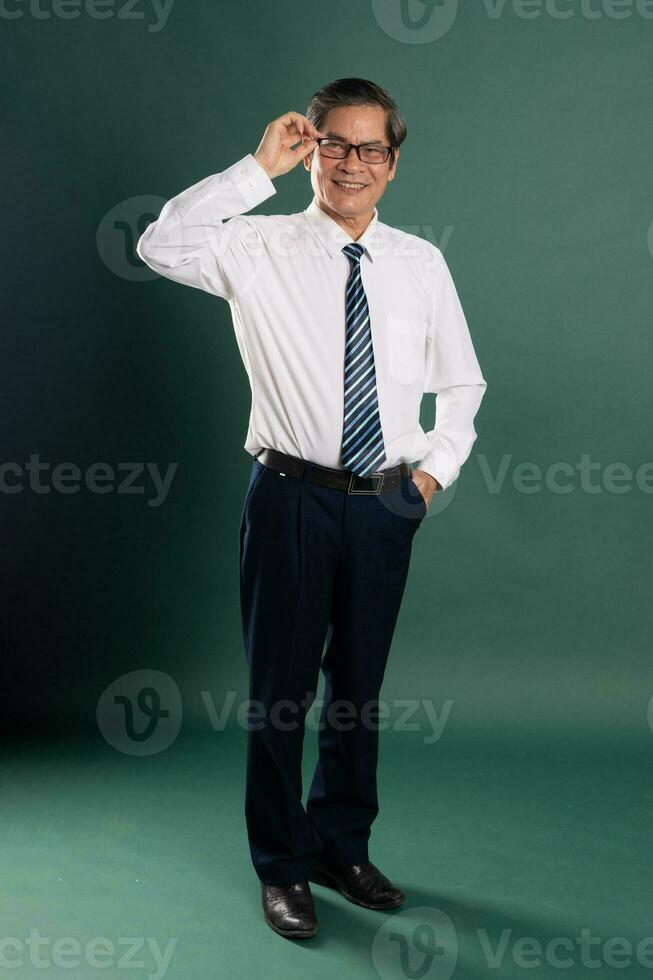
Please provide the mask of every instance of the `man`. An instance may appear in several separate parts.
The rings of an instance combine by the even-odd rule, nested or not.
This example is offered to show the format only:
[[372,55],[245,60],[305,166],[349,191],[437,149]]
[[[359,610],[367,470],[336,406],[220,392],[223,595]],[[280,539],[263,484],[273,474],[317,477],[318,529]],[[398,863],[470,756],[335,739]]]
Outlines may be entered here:
[[[258,709],[248,728],[245,812],[252,863],[260,880],[265,921],[283,937],[302,938],[314,935],[318,927],[309,880],[336,888],[349,900],[370,909],[395,909],[406,897],[368,858],[370,827],[377,814],[378,698],[407,575],[413,536],[427,513],[433,493],[454,483],[476,437],[473,421],[486,387],[451,276],[440,251],[430,243],[381,223],[376,205],[395,175],[406,126],[389,94],[370,81],[351,77],[328,84],[314,95],[305,115],[291,111],[270,122],[256,151],[171,199],[138,242],[139,257],[160,274],[228,300],[238,345],[252,388],[252,405],[245,448],[254,458],[240,526],[240,589],[243,632],[249,668],[249,696]],[[288,215],[243,215],[276,192],[273,181],[302,162],[309,173],[314,196],[306,210]],[[305,808],[302,804],[301,765],[305,715],[315,697],[321,665],[325,676],[325,701],[320,721],[319,758]],[[436,425],[428,434],[418,425],[422,393],[436,392]]]

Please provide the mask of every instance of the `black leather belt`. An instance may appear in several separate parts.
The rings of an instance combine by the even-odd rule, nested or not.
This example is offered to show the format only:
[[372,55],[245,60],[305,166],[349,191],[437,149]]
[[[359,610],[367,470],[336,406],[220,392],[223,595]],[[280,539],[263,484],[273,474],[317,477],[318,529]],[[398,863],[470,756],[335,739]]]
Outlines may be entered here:
[[341,470],[325,467],[266,447],[256,457],[261,463],[287,475],[302,478],[307,466],[309,470],[308,478],[311,482],[350,493],[373,494],[400,489],[401,479],[410,475],[411,467],[404,462],[387,470],[374,472],[367,477],[361,477],[346,469]]

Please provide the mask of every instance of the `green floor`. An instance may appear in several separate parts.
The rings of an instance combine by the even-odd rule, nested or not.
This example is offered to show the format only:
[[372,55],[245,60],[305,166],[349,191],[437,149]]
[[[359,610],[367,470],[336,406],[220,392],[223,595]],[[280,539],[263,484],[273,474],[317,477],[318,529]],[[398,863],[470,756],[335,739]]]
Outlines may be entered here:
[[[650,778],[653,743],[646,740],[615,743],[605,737],[529,737],[522,733],[454,739],[447,731],[437,744],[426,744],[418,734],[390,732],[382,734],[380,772],[381,812],[373,828],[370,857],[407,892],[407,903],[394,913],[376,913],[353,906],[333,892],[313,885],[321,931],[311,941],[291,942],[278,937],[262,921],[259,886],[250,863],[242,813],[244,778],[244,732],[237,729],[213,734],[184,734],[167,750],[152,758],[130,758],[88,738],[23,742],[6,751],[2,768],[2,973],[14,977],[163,977],[188,980],[350,976],[391,978],[570,977],[653,977],[653,888],[651,854],[652,788]],[[314,734],[308,733],[305,758],[306,787],[314,760]],[[50,939],[39,947],[26,944],[30,936]]]

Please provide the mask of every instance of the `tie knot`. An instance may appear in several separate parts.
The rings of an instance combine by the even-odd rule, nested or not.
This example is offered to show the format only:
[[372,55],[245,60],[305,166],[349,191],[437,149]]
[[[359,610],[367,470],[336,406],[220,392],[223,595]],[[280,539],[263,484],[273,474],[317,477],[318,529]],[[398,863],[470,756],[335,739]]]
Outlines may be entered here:
[[358,243],[349,243],[343,247],[342,251],[351,259],[355,262],[360,262],[360,259],[364,251],[364,246]]

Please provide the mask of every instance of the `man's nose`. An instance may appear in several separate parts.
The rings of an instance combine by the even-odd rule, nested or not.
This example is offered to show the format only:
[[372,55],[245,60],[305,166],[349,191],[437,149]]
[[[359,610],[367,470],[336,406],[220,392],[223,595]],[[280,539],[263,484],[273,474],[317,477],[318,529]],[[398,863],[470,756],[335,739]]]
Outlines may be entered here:
[[361,161],[358,156],[356,148],[351,145],[349,153],[342,161],[346,166],[347,169],[351,169],[352,164],[354,168],[359,169]]

